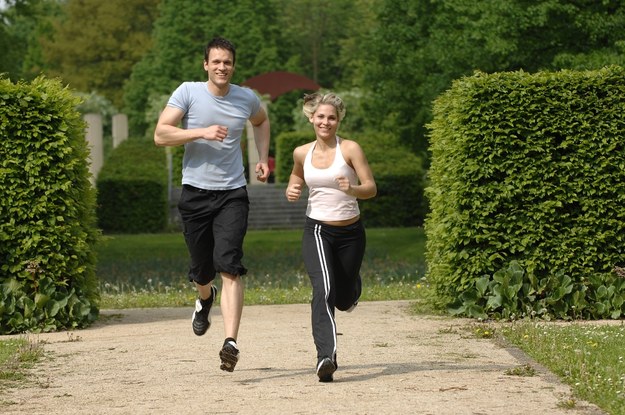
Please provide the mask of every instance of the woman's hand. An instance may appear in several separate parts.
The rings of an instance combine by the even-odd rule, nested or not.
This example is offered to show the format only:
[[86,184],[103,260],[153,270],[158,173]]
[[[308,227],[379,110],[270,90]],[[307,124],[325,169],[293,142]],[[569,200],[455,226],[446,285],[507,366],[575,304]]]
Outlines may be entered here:
[[337,183],[340,190],[348,194],[353,195],[349,192],[352,188],[351,183],[350,185],[349,179],[343,176],[340,176],[335,178],[336,183]]
[[302,184],[292,184],[287,187],[286,192],[286,197],[288,201],[293,202],[298,200],[301,196],[302,192],[301,187],[302,189]]

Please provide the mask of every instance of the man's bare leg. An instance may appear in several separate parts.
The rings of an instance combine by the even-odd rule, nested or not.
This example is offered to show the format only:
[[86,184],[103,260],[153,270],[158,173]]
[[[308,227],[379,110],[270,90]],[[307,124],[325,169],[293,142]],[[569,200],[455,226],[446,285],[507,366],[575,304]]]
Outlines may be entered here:
[[241,277],[225,273],[221,273],[222,279],[222,290],[220,303],[224,324],[225,338],[237,339],[242,313],[244,297],[244,285]]
[[239,351],[236,342],[238,335],[243,306],[244,296],[244,285],[241,277],[225,273],[221,273],[222,279],[221,310],[224,322],[224,330],[226,339],[220,352],[221,364],[221,369],[229,372],[233,371],[239,358]]
[[212,282],[207,283],[209,284],[204,285],[200,285],[196,282],[194,282],[195,285],[199,295],[200,299],[205,300],[209,299],[210,298],[212,294],[211,292]]

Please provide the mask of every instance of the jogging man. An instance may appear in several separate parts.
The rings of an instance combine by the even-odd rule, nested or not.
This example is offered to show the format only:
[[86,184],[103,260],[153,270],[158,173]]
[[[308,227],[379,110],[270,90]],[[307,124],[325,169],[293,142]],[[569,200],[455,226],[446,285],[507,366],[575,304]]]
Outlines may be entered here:
[[249,205],[241,146],[241,139],[247,120],[251,122],[259,157],[256,167],[257,180],[264,182],[269,177],[268,156],[270,133],[270,123],[257,95],[252,90],[229,83],[235,71],[236,52],[233,43],[223,38],[215,38],[206,45],[203,64],[208,76],[208,82],[183,82],[172,94],[158,121],[153,138],[157,146],[173,146],[184,145],[182,192],[178,207],[182,218],[184,235],[191,259],[189,280],[195,284],[198,294],[192,320],[193,332],[199,336],[204,335],[211,325],[210,311],[217,295],[217,289],[213,283],[218,272],[221,277],[222,289],[220,306],[224,322],[225,340],[220,353],[221,369],[232,373],[239,358],[237,339],[243,307],[244,285],[241,276],[248,272],[241,262],[243,241],[247,228]]

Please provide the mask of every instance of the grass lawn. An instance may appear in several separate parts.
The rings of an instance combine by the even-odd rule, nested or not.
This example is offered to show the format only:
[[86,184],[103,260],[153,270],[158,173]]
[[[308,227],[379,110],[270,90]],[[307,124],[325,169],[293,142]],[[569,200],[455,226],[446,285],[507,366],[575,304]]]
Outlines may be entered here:
[[[101,308],[187,306],[193,303],[196,294],[194,288],[187,280],[188,256],[183,236],[178,232],[164,234],[114,235],[105,236],[98,250],[98,265],[97,274],[100,280],[102,297]],[[275,230],[271,231],[249,231],[245,239],[243,260],[248,272],[244,277],[246,288],[245,304],[305,303],[310,301],[309,281],[304,269],[301,251],[302,230]],[[367,249],[361,272],[363,280],[363,300],[400,299],[418,299],[423,291],[421,280],[425,272],[424,248],[425,238],[422,228],[374,228],[367,230]]]

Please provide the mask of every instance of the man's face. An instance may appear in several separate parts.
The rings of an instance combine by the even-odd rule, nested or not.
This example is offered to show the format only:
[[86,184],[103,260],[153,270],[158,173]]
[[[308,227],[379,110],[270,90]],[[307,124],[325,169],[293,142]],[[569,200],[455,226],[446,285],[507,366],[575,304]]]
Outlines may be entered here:
[[225,49],[220,49],[214,48],[209,51],[208,60],[204,62],[204,68],[208,74],[209,81],[219,88],[223,88],[228,86],[233,75],[234,71],[234,65],[232,53]]

